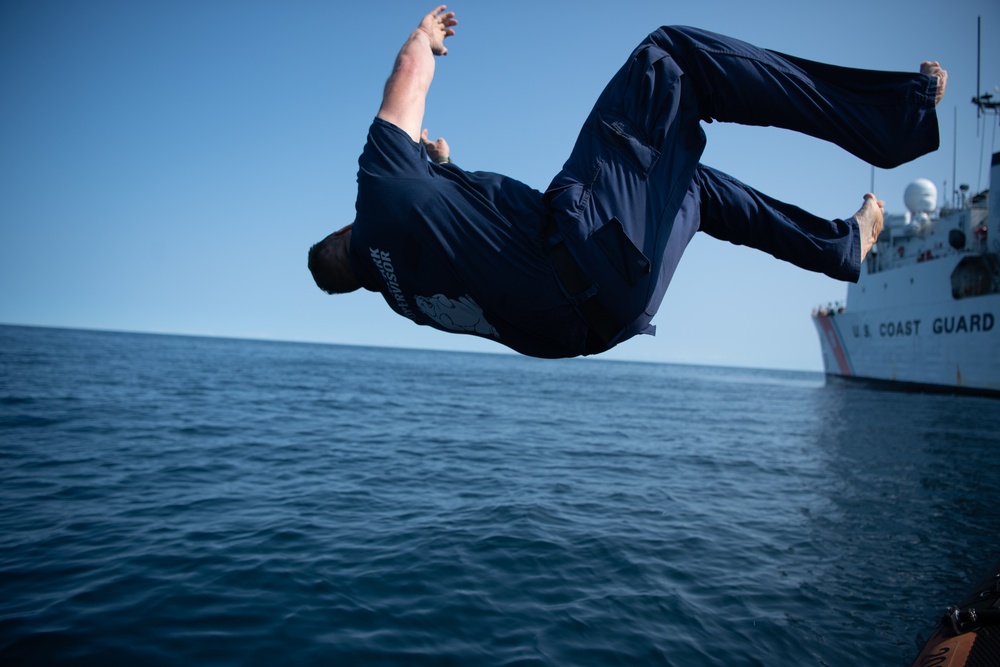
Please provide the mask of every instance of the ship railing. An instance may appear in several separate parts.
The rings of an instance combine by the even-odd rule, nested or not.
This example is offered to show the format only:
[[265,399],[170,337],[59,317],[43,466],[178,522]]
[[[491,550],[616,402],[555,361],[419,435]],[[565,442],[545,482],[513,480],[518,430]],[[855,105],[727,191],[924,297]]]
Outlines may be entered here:
[[812,317],[826,317],[833,316],[844,313],[846,310],[846,305],[841,300],[836,302],[831,302],[827,304],[818,306],[812,310]]

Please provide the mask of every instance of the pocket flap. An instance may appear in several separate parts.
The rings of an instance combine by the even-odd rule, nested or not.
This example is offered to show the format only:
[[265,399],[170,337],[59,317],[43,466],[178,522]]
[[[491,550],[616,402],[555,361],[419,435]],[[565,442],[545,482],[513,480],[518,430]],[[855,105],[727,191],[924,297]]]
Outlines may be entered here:
[[591,238],[597,243],[609,260],[611,264],[617,268],[630,287],[650,273],[650,262],[641,251],[634,244],[625,231],[622,224],[618,219],[613,217],[610,221],[594,232]]

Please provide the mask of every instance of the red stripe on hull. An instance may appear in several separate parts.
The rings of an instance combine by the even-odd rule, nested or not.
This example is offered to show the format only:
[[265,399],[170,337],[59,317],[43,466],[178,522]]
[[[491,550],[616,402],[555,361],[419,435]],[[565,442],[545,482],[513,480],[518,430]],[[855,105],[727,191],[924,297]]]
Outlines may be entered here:
[[818,315],[817,317],[824,335],[826,342],[830,349],[838,366],[840,375],[847,376],[852,376],[853,372],[849,363],[838,332],[834,325],[830,316],[822,315]]

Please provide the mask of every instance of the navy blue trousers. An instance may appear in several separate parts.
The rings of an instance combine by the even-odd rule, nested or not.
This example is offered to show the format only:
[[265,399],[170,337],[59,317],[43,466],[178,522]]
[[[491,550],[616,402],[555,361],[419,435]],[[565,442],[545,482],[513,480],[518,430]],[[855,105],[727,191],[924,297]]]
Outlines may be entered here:
[[891,168],[937,149],[936,78],[922,74],[870,71],[821,64],[754,47],[738,40],[689,27],[663,27],[645,38],[606,87],[584,125],[569,158],[544,195],[559,232],[552,242],[564,241],[594,287],[575,298],[597,298],[617,329],[607,347],[647,331],[685,248],[698,229],[717,238],[759,249],[803,268],[854,282],[860,275],[860,236],[856,220],[826,220],[767,196],[729,176],[699,163],[706,141],[700,122],[723,121],[784,128],[830,141],[875,166]]

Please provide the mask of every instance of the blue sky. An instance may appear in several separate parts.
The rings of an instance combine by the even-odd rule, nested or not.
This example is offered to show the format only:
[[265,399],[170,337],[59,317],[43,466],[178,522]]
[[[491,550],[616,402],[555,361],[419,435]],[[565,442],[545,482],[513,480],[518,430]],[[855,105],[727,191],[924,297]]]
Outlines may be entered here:
[[[315,288],[304,264],[308,245],[353,219],[357,159],[396,52],[431,2],[173,2],[6,0],[0,12],[0,323],[496,352],[505,348],[469,337],[444,334],[400,319],[373,293],[328,297]],[[622,0],[615,3],[555,1],[523,6],[496,2],[454,2],[460,23],[438,68],[424,120],[432,135],[448,138],[456,162],[467,169],[501,171],[542,190],[561,166],[594,99],[636,43],[659,24],[692,24],[806,58],[857,67],[911,71],[924,59],[938,59],[950,72],[948,95],[939,109],[942,145],[938,152],[891,171],[875,171],[876,191],[892,212],[901,212],[905,184],[924,176],[950,191],[955,148],[958,182],[988,188],[988,155],[999,148],[994,121],[978,131],[971,99],[976,87],[976,17],[983,16],[983,90],[1000,85],[1000,5],[992,0],[827,3],[709,0],[687,3]],[[820,370],[819,346],[808,314],[814,306],[843,298],[846,286],[754,252],[698,235],[683,260],[658,317],[658,336],[634,339],[607,354],[609,358]],[[776,130],[711,124],[704,161],[770,194],[827,217],[846,217],[856,210],[873,177],[868,165],[820,141]]]

